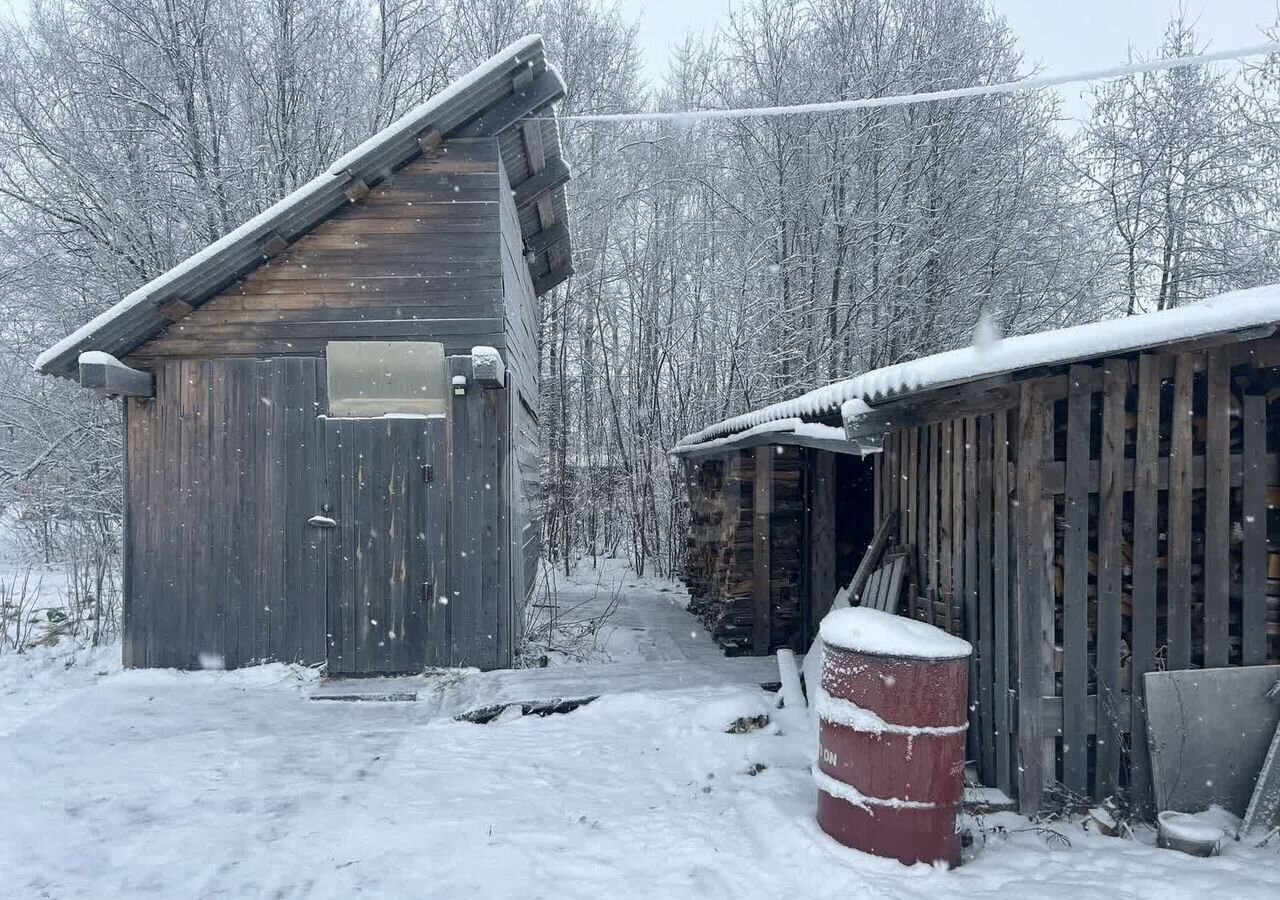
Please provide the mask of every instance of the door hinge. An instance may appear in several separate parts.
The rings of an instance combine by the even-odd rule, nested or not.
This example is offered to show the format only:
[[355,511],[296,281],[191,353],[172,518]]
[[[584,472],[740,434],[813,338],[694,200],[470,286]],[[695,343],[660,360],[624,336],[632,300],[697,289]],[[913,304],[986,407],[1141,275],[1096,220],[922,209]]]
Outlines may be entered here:
[[434,478],[433,466],[429,464],[425,464],[421,466],[423,479],[424,483],[432,483]]

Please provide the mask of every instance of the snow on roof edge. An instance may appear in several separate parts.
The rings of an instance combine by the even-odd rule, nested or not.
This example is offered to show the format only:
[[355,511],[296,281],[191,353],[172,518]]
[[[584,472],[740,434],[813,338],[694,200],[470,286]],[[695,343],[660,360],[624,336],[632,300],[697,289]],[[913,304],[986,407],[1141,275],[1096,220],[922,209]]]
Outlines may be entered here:
[[677,451],[781,419],[801,419],[839,410],[847,401],[858,400],[869,403],[898,395],[936,389],[962,382],[1036,367],[1107,355],[1267,325],[1280,325],[1280,283],[1226,293],[1177,308],[1006,338],[988,347],[964,347],[873,370],[740,415],[722,420],[684,437],[672,448]]
[[[532,34],[516,40],[458,79],[340,157],[322,173],[228,233],[137,289],[43,351],[35,359],[32,369],[45,375],[49,365],[84,342],[90,340],[106,325],[149,300],[180,277],[211,261],[315,195],[338,179],[345,179],[347,169],[389,142],[421,127],[432,112],[507,66],[511,60],[539,45],[543,39],[540,34]],[[564,84],[557,72],[562,88]]]

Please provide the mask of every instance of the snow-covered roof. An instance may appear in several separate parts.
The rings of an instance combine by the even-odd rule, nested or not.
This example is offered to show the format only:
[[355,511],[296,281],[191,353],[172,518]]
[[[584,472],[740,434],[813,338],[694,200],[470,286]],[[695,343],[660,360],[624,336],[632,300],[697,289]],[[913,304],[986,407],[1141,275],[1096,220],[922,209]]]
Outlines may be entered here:
[[852,400],[859,404],[849,410],[855,415],[861,406],[983,378],[1011,373],[1031,368],[1056,365],[1269,326],[1280,326],[1280,285],[1269,285],[1224,294],[1178,308],[998,340],[986,346],[965,347],[878,369],[807,392],[799,396],[714,423],[679,440],[673,452],[786,419],[805,420],[836,412]]
[[[292,242],[349,202],[344,190],[357,179],[372,187],[422,152],[418,137],[432,131],[443,137],[499,135],[533,107],[546,110],[564,95],[565,85],[558,73],[546,63],[541,36],[531,35],[512,43],[477,68],[336,160],[327,170],[253,218],[137,290],[41,353],[34,362],[36,371],[75,379],[79,353],[96,349],[120,358],[171,324],[157,309],[176,299],[197,306],[262,263],[267,255],[264,246],[276,236]],[[536,174],[520,143],[502,136],[499,148],[508,179],[513,186]],[[538,122],[546,173],[562,170],[558,124],[546,111]],[[551,271],[551,254],[568,257],[564,241],[542,249],[530,266],[535,285]],[[550,194],[557,222],[568,223],[563,184]],[[525,239],[538,229],[536,216],[520,215]]]

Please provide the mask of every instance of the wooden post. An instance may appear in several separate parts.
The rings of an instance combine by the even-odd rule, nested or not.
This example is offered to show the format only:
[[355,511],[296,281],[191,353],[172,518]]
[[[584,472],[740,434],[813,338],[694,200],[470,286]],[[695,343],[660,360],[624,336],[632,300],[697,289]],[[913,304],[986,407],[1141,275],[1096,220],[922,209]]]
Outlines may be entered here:
[[952,487],[952,469],[954,457],[952,451],[952,423],[949,419],[940,425],[939,489],[939,539],[940,553],[938,594],[944,605],[944,617],[938,625],[948,631],[952,631],[952,617],[951,612],[954,595],[953,566]]
[[996,738],[994,684],[994,614],[992,590],[992,541],[993,479],[992,468],[993,446],[993,416],[984,414],[977,417],[977,443],[975,448],[977,459],[977,595],[979,683],[976,692],[980,730],[980,774],[984,784],[994,784],[996,777]]
[[1162,379],[1159,357],[1144,353],[1139,359],[1137,416],[1136,420],[1132,573],[1130,721],[1130,794],[1136,809],[1145,810],[1151,801],[1150,763],[1146,740],[1143,673],[1155,669],[1158,530],[1157,523],[1158,490],[1157,486],[1160,433],[1160,398]]
[[823,451],[813,451],[814,464],[813,469],[814,475],[812,503],[810,607],[812,611],[812,623],[815,634],[817,624],[829,609],[836,591],[835,576],[835,528],[834,524],[835,486],[835,453]]
[[969,416],[964,419],[963,457],[964,461],[964,489],[962,501],[966,507],[965,526],[963,533],[964,577],[963,614],[965,639],[979,651],[969,656],[969,728],[968,733],[970,758],[978,758],[983,736],[982,723],[979,718],[980,688],[977,660],[980,650],[978,611],[978,534],[980,513],[977,477],[978,440],[977,435],[977,417]]
[[1041,496],[1041,467],[1052,432],[1051,407],[1035,384],[1026,384],[1022,387],[1019,411],[1019,434],[1016,479],[1017,518],[1018,710],[1018,807],[1027,814],[1039,810],[1047,778],[1054,774],[1045,768],[1045,727],[1041,704],[1042,691],[1052,678],[1053,647],[1052,574],[1045,558],[1046,531],[1048,544],[1052,544],[1052,500]]
[[1063,722],[1063,782],[1071,790],[1080,794],[1088,793],[1087,761],[1088,605],[1088,578],[1089,482],[1091,403],[1091,370],[1089,366],[1077,365],[1070,368],[1068,378],[1068,403],[1063,552]]
[[940,522],[939,471],[941,463],[941,455],[942,425],[935,423],[931,428],[930,449],[928,463],[928,571],[926,577],[928,612],[928,620],[933,624],[938,624],[936,602],[939,596],[939,528]]
[[1229,612],[1231,523],[1230,518],[1230,412],[1231,402],[1230,365],[1225,351],[1219,350],[1208,355],[1205,456],[1204,463],[1205,488],[1204,551],[1204,667],[1226,667],[1229,658],[1228,631]]
[[1246,395],[1243,399],[1243,438],[1242,442],[1243,468],[1242,509],[1243,517],[1242,580],[1242,665],[1260,665],[1267,661],[1266,601],[1267,579],[1267,489],[1266,461],[1267,397],[1260,395]]
[[753,506],[753,612],[752,638],[753,654],[758,655],[767,655],[770,649],[771,633],[771,604],[770,519],[772,491],[773,446],[765,445],[754,448],[755,472]]
[[996,735],[996,785],[1009,796],[1013,796],[1013,763],[1011,757],[1010,662],[1015,640],[1010,627],[1009,526],[1008,411],[999,411],[993,417],[993,549],[992,568],[995,646],[994,716]]
[[1183,353],[1176,356],[1171,438],[1169,455],[1168,526],[1168,640],[1167,656],[1168,668],[1172,670],[1187,669],[1191,664],[1191,532],[1193,479],[1193,434],[1192,423],[1195,358],[1192,353]]
[[1129,380],[1129,365],[1124,359],[1110,359],[1104,363],[1104,378],[1099,491],[1097,603],[1096,700],[1096,752],[1094,794],[1099,800],[1110,796],[1117,789],[1122,732],[1118,724],[1122,687],[1120,683],[1121,628],[1122,524],[1124,497],[1124,459],[1127,436],[1125,401]]

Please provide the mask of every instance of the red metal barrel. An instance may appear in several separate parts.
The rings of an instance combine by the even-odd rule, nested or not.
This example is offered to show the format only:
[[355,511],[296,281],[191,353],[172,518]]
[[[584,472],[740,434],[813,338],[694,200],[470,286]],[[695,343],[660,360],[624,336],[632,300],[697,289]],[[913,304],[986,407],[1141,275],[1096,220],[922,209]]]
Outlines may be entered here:
[[846,846],[909,864],[921,861],[959,865],[961,846],[955,823],[963,796],[969,643],[926,624],[865,608],[852,608],[833,611],[822,623],[821,634],[825,648],[817,707],[820,719],[819,758],[813,774],[818,791],[817,820],[825,832]]

